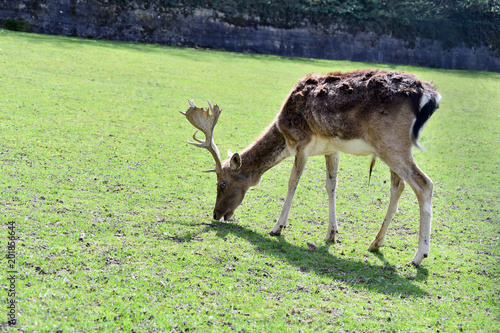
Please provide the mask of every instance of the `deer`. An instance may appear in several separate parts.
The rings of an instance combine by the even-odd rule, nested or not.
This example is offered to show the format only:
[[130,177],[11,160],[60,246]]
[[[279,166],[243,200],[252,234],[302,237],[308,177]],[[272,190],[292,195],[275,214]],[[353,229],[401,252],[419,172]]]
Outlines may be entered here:
[[[345,153],[360,156],[371,155],[370,178],[376,159],[383,161],[390,168],[390,195],[388,208],[380,229],[368,250],[376,253],[385,243],[385,237],[390,224],[398,208],[398,203],[406,183],[413,189],[419,205],[420,217],[418,248],[410,264],[419,266],[430,253],[430,236],[431,230],[433,181],[414,163],[412,147],[423,149],[418,142],[421,132],[439,105],[441,97],[432,82],[421,81],[415,75],[403,72],[365,69],[348,72],[333,72],[325,74],[312,73],[299,80],[289,93],[276,117],[260,136],[240,153],[228,153],[228,158],[222,164],[219,151],[214,141],[214,130],[222,110],[208,101],[209,108],[199,108],[190,100],[190,109],[182,113],[197,130],[192,137],[196,142],[186,141],[195,146],[207,149],[215,159],[215,168],[205,172],[215,172],[217,177],[217,192],[213,220],[231,220],[236,209],[242,202],[248,189],[259,184],[264,173],[289,157],[294,157],[287,193],[279,218],[268,234],[272,236],[280,236],[287,224],[294,195],[309,156],[324,155],[326,163],[326,188],[329,204],[329,216],[325,242],[334,242],[338,232],[336,212],[336,189],[340,154]],[[205,135],[205,141],[196,136],[199,130]]]

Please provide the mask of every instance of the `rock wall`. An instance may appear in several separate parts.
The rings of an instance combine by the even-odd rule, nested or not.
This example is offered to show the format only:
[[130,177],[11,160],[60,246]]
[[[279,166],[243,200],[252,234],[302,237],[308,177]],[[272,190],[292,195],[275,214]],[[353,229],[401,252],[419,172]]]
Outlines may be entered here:
[[0,20],[13,19],[29,22],[30,30],[37,33],[76,36],[88,38],[155,43],[179,46],[196,46],[234,51],[329,59],[416,65],[452,69],[484,70],[500,72],[500,56],[484,47],[472,48],[461,46],[450,49],[444,49],[439,42],[427,40],[417,40],[411,43],[385,35],[380,36],[370,32],[352,34],[347,27],[335,24],[329,26],[307,25],[292,29],[280,29],[256,24],[258,18],[252,20],[253,24],[234,25],[225,20],[224,14],[206,9],[184,9],[163,7],[158,4],[138,4],[134,2],[119,5],[103,0],[0,0]]

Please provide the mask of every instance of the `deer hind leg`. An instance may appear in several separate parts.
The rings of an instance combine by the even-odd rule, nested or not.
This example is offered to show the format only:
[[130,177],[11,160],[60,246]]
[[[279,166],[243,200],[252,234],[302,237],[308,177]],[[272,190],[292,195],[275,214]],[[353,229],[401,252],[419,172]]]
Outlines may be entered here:
[[430,250],[430,239],[432,212],[432,206],[431,204],[433,188],[433,184],[430,178],[421,171],[412,160],[410,151],[408,155],[406,155],[411,157],[398,161],[390,158],[382,158],[395,173],[396,173],[412,188],[416,195],[420,210],[420,223],[418,249],[411,263],[416,266],[420,265],[422,263],[423,259],[428,257]]
[[390,197],[390,201],[386,215],[382,224],[381,228],[376,237],[369,247],[369,251],[375,252],[379,250],[380,247],[384,246],[384,242],[387,231],[394,215],[397,212],[399,199],[405,187],[404,181],[400,178],[398,174],[391,170],[391,182]]
[[305,167],[308,157],[306,153],[303,149],[297,149],[297,152],[292,170],[289,181],[287,194],[284,205],[281,212],[279,219],[272,229],[269,233],[272,236],[280,236],[282,231],[286,226],[293,198],[301,176]]
[[420,210],[420,225],[418,249],[411,263],[416,266],[420,265],[422,263],[423,259],[428,257],[430,250],[430,238],[432,214],[432,204],[431,204],[433,188],[433,184],[430,178],[428,177],[414,164],[412,167],[412,171],[407,181],[407,182],[412,188],[416,194]]
[[336,152],[336,153],[325,155],[326,165],[326,189],[328,194],[329,202],[329,222],[325,240],[335,242],[335,237],[338,232],[338,228],[336,216],[336,212],[335,193],[337,184],[337,180],[338,168],[340,156],[340,152]]

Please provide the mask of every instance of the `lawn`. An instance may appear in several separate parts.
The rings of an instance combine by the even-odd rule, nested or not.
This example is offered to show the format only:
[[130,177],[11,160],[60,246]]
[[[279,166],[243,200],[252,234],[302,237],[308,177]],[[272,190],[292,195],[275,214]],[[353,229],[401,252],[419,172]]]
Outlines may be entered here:
[[[499,249],[500,73],[440,70],[417,67],[294,58],[59,37],[0,31],[0,134],[1,294],[0,327],[6,331],[53,332],[120,331],[135,332],[184,332],[188,331],[291,332],[499,332]],[[241,151],[272,121],[293,84],[308,72],[349,71],[360,68],[378,68],[408,71],[425,80],[433,80],[444,99],[422,134],[420,142],[427,150],[414,152],[417,163],[434,182],[432,252],[420,268],[407,266],[418,245],[418,206],[414,193],[407,187],[386,239],[386,245],[378,254],[366,251],[383,221],[389,197],[389,170],[379,162],[368,185],[369,157],[341,156],[337,197],[340,243],[324,244],[328,215],[328,199],[324,187],[325,169],[323,157],[310,158],[292,205],[288,227],[280,239],[267,234],[278,218],[293,160],[287,160],[265,174],[260,185],[249,191],[232,222],[214,222],[211,218],[215,195],[215,175],[199,172],[214,167],[210,153],[186,144],[194,130],[179,112],[188,109],[188,98],[203,106],[208,99],[223,109],[214,137],[221,151]],[[8,326],[10,304],[14,304],[16,326]],[[16,236],[15,247],[9,244],[10,234]],[[311,252],[306,242],[319,246]]]

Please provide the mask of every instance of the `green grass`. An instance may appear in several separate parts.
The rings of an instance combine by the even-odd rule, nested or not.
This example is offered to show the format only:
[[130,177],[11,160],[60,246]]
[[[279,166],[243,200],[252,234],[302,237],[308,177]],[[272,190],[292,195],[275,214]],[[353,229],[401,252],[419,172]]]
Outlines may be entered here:
[[[499,332],[499,156],[500,74],[308,59],[299,59],[48,36],[2,31],[0,35],[0,169],[1,224],[0,237],[2,301],[0,323],[7,330],[7,252],[8,222],[15,222],[17,285],[17,329],[31,332],[138,331],[244,331],[248,332],[309,331]],[[426,80],[433,80],[444,97],[440,109],[436,112],[419,141],[429,150],[414,152],[417,163],[435,181],[434,210],[431,255],[419,269],[405,266],[417,249],[418,209],[413,191],[406,189],[382,250],[378,255],[366,251],[381,224],[388,203],[389,173],[386,166],[379,162],[368,186],[368,159],[345,155],[341,158],[337,204],[341,244],[327,245],[323,242],[329,207],[324,186],[324,158],[311,158],[297,190],[288,227],[280,239],[267,236],[280,212],[292,161],[288,160],[266,173],[260,185],[249,192],[231,223],[210,221],[215,197],[215,176],[198,172],[214,165],[209,153],[186,144],[194,130],[179,112],[188,109],[188,98],[203,106],[208,98],[223,109],[215,138],[221,151],[243,149],[272,121],[293,84],[308,72],[346,71],[369,66],[409,71]],[[308,251],[307,241],[320,246],[316,251]]]

